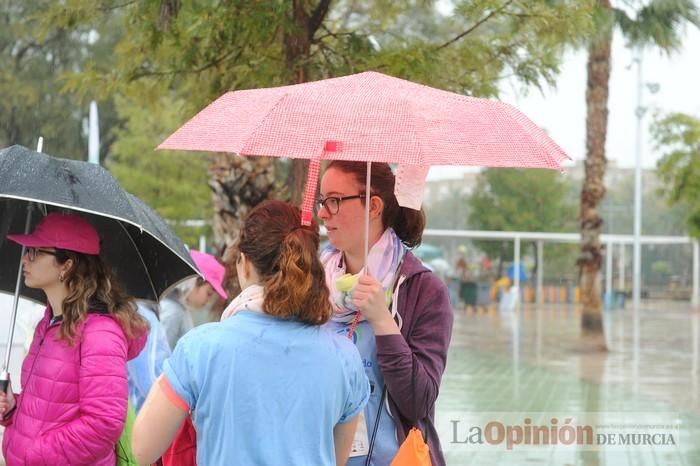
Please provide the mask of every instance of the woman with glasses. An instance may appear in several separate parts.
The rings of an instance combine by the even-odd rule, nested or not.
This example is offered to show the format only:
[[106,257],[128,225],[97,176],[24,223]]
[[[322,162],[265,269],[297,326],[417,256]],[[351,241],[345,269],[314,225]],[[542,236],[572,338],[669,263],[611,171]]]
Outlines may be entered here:
[[22,393],[16,396],[9,387],[7,394],[0,394],[0,413],[5,430],[2,445],[7,465],[85,465],[112,466],[116,463],[115,446],[123,431],[127,410],[127,360],[136,356],[144,346],[147,324],[137,313],[134,301],[120,287],[110,269],[100,258],[100,239],[96,230],[86,219],[74,214],[51,213],[45,217],[30,235],[14,234],[7,238],[28,248],[21,260],[26,287],[43,289],[49,302],[44,317],[37,325],[29,352],[23,362],[21,376]]
[[134,425],[132,444],[139,464],[148,464],[156,460],[171,442],[186,416],[190,412],[196,431],[196,464],[200,466],[238,465],[333,466],[345,464],[355,429],[358,414],[367,402],[369,387],[358,353],[349,341],[321,327],[332,315],[323,269],[317,254],[319,243],[318,225],[302,228],[300,209],[282,201],[265,201],[250,211],[240,232],[236,250],[236,266],[241,292],[224,311],[221,322],[199,326],[184,336],[165,365],[164,374],[153,387]]
[[[389,465],[411,427],[418,426],[427,440],[433,466],[445,465],[434,423],[434,407],[446,361],[453,320],[447,289],[440,279],[423,266],[409,250],[420,244],[425,223],[424,212],[400,207],[394,194],[395,177],[388,164],[372,164],[370,198],[366,198],[366,163],[334,161],[328,165],[321,182],[321,198],[318,204],[318,215],[326,227],[330,244],[321,254],[334,311],[333,316],[327,327],[340,334],[351,335],[360,353],[371,387],[370,400],[361,417],[348,465],[366,465],[368,456],[372,465]],[[365,207],[368,201],[370,209],[369,232],[370,248],[366,273],[363,274]]]

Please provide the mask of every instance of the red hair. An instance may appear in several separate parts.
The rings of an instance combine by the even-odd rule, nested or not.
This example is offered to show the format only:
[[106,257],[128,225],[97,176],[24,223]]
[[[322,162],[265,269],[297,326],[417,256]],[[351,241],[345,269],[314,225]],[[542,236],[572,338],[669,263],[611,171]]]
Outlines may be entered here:
[[325,282],[325,273],[318,256],[320,240],[318,226],[315,222],[309,227],[300,226],[301,216],[300,209],[284,201],[270,200],[263,202],[250,211],[241,230],[237,248],[253,264],[261,279],[265,292],[264,311],[268,314],[283,318],[295,318],[312,325],[320,325],[328,321],[332,314],[328,289]]

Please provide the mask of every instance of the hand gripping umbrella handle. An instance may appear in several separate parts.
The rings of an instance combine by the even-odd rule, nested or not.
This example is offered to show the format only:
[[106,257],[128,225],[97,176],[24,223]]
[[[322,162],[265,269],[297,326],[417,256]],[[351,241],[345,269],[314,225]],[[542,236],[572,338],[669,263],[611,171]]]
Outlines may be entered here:
[[0,373],[0,389],[3,393],[7,393],[7,392],[9,385],[9,373],[5,370]]
[[[25,253],[25,247],[22,246],[15,291],[8,335],[6,346],[6,350],[5,357],[0,375],[0,388],[2,388],[3,392],[6,392],[9,382],[9,375],[8,371],[11,355],[12,346],[16,321],[19,298],[19,293],[22,281],[22,272],[21,257],[23,257]],[[25,234],[29,233],[32,213],[32,205],[30,202],[27,207],[27,212],[25,228]]]

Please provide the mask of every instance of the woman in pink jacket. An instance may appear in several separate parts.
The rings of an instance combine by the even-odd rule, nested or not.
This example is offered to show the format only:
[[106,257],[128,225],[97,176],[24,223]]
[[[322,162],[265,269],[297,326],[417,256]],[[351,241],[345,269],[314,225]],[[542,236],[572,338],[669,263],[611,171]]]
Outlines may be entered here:
[[7,235],[9,239],[27,247],[22,263],[25,284],[29,287],[42,289],[46,294],[48,305],[44,317],[37,326],[29,352],[23,363],[21,376],[22,394],[0,393],[0,414],[5,430],[2,448],[8,466],[31,465],[116,465],[115,446],[123,430],[126,416],[128,391],[126,361],[136,356],[145,343],[147,324],[137,313],[135,302],[120,289],[109,269],[99,257],[100,241],[97,231],[86,219],[74,214],[51,213],[44,218],[30,235]]

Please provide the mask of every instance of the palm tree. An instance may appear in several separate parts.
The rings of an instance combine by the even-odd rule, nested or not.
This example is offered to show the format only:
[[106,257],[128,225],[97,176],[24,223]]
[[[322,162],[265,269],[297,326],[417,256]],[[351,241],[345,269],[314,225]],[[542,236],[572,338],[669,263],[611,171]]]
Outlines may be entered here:
[[581,336],[585,349],[607,351],[602,325],[600,271],[602,260],[602,250],[599,238],[603,221],[597,208],[605,194],[604,177],[606,167],[605,146],[608,117],[608,101],[611,60],[611,47],[614,28],[618,27],[632,47],[656,46],[669,53],[681,45],[681,27],[688,23],[700,27],[700,17],[695,0],[651,0],[635,11],[634,17],[619,8],[613,7],[610,0],[598,0],[598,23],[597,34],[591,41],[588,48],[586,104],[587,104],[585,177],[581,193],[580,215],[581,229],[581,253],[577,262],[580,268],[580,283],[583,308],[581,324]]
[[[235,244],[244,219],[249,211],[259,203],[273,196],[275,189],[275,173],[273,159],[266,157],[241,157],[233,154],[213,153],[209,156],[209,186],[212,192],[212,196],[214,212],[213,231],[218,251],[226,268],[226,288],[232,297],[240,293],[236,270],[235,249],[228,247]],[[219,302],[219,310],[223,311],[223,302]]]

